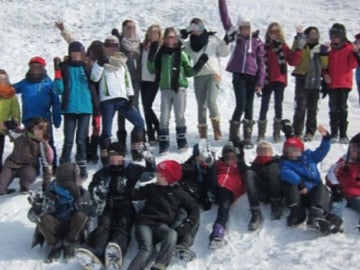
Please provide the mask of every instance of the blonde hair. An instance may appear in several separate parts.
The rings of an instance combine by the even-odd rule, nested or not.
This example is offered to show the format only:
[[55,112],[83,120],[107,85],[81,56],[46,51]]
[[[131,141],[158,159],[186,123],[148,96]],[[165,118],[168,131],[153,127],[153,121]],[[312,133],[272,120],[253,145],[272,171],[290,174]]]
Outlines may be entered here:
[[155,31],[157,31],[159,35],[159,43],[162,43],[162,39],[163,39],[161,26],[158,24],[153,24],[151,25],[150,25],[147,29],[143,43],[146,47],[150,41],[150,34],[155,28]]
[[268,26],[265,36],[265,41],[268,41],[270,39],[269,35],[271,30],[273,27],[277,27],[279,31],[279,35],[278,39],[283,43],[287,43],[285,42],[285,38],[282,26],[278,23],[277,22],[273,22]]
[[259,155],[260,150],[264,150],[265,149],[270,152],[271,152],[271,156],[273,152],[273,150],[271,144],[267,143],[269,142],[264,141],[260,141],[257,146],[256,151],[257,155]]

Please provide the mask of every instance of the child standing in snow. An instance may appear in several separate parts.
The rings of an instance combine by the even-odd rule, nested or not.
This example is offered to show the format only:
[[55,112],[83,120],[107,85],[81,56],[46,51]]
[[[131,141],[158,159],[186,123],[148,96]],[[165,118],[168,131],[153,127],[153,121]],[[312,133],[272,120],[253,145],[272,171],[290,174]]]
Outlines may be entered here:
[[[144,268],[150,260],[156,244],[160,244],[159,250],[156,256],[155,263],[151,269],[158,270],[166,269],[169,264],[175,249],[176,242],[186,236],[188,232],[193,226],[199,222],[199,208],[197,204],[188,193],[183,190],[177,182],[181,179],[182,175],[181,166],[178,162],[171,160],[167,160],[157,164],[156,175],[157,180],[155,184],[149,184],[138,189],[132,188],[129,195],[135,200],[146,200],[144,207],[140,211],[135,226],[135,233],[139,248],[139,252],[129,265],[129,270],[140,270]],[[182,207],[187,213],[187,218],[174,231],[171,227],[175,220],[176,214]]]
[[243,181],[243,174],[246,169],[246,165],[244,161],[244,157],[243,146],[236,142],[236,147],[229,143],[222,148],[222,158],[216,161],[216,169],[217,185],[215,188],[215,198],[218,204],[218,208],[217,217],[213,226],[213,229],[209,237],[210,241],[210,247],[216,248],[219,243],[219,246],[225,235],[225,230],[229,215],[231,205],[243,194],[245,193],[245,187]]
[[237,27],[232,24],[229,15],[226,0],[219,0],[218,2],[222,23],[224,28],[227,33],[224,40],[228,43],[235,41],[236,44],[226,70],[233,73],[233,85],[236,101],[236,106],[230,123],[229,140],[234,141],[239,140],[239,131],[242,114],[245,113],[243,121],[243,126],[245,147],[252,148],[253,146],[251,138],[254,123],[253,116],[253,105],[255,92],[260,93],[264,85],[265,74],[264,55],[264,45],[259,36],[259,31],[251,33],[251,26],[250,22],[240,18]]
[[308,226],[320,229],[317,222],[318,219],[325,219],[329,206],[329,193],[326,187],[322,182],[320,174],[316,165],[325,158],[330,149],[331,143],[330,133],[322,126],[318,126],[317,130],[323,137],[320,146],[314,151],[308,150],[304,151],[304,144],[298,137],[291,137],[285,141],[283,148],[283,156],[281,160],[281,179],[283,182],[283,189],[287,205],[290,209],[290,214],[287,219],[287,226],[295,226],[300,224],[306,220],[306,208],[310,209],[307,222]]
[[176,127],[177,148],[181,151],[185,151],[187,148],[186,130],[187,130],[184,116],[186,107],[186,89],[188,86],[188,81],[186,77],[194,76],[204,66],[208,59],[207,53],[202,53],[194,67],[191,67],[188,56],[181,47],[177,32],[173,27],[165,28],[164,37],[164,43],[159,50],[157,54],[149,58],[148,66],[150,73],[158,73],[160,77],[161,101],[160,127],[159,132],[159,150],[160,154],[165,154],[168,152],[170,139],[169,132],[169,121],[172,107],[174,107]]
[[273,156],[273,151],[271,145],[264,141],[258,143],[256,151],[257,155],[249,169],[246,172],[244,176],[244,182],[246,189],[252,215],[248,228],[251,231],[257,230],[261,226],[263,219],[260,208],[260,201],[267,203],[271,202],[271,219],[280,219],[282,212],[282,185],[280,177],[280,160],[277,156]]
[[209,60],[199,72],[194,77],[194,84],[195,94],[198,106],[198,127],[200,138],[207,138],[207,128],[206,119],[207,109],[209,109],[210,117],[213,128],[215,140],[220,140],[222,136],[220,125],[220,117],[217,105],[217,99],[219,90],[219,86],[221,78],[220,57],[226,57],[230,52],[226,42],[217,37],[214,32],[208,32],[202,20],[198,18],[194,18],[186,29],[181,30],[181,38],[186,39],[190,33],[190,40],[184,43],[184,47],[194,62],[197,62],[203,53],[205,53],[209,56]]
[[[0,195],[2,195],[15,192],[15,189],[10,189],[8,188],[11,183],[16,177],[20,177],[20,192],[25,193],[29,191],[30,186],[36,179],[37,174],[36,169],[38,163],[38,159],[41,158],[44,168],[47,164],[52,162],[53,156],[52,148],[48,145],[49,124],[47,121],[41,118],[34,118],[24,133],[18,134],[9,131],[6,126],[1,127],[1,129],[7,131],[14,141],[14,147],[12,152],[6,159],[0,175]],[[50,181],[50,174],[43,174],[43,186],[45,189]]]
[[[10,84],[8,75],[5,70],[0,69],[0,123],[4,123],[5,121],[9,121],[14,120],[14,123],[18,123],[20,119],[20,111],[19,104],[17,98],[15,94],[15,90]],[[0,174],[3,166],[3,154],[4,150],[5,138],[6,133],[2,130],[0,130]]]
[[297,44],[292,51],[286,43],[283,31],[281,26],[279,23],[273,22],[268,27],[265,36],[265,85],[262,93],[261,102],[261,106],[258,124],[259,133],[258,138],[259,141],[265,139],[265,135],[267,123],[267,114],[269,107],[272,92],[274,92],[274,96],[275,116],[273,126],[273,138],[275,142],[280,142],[280,135],[282,115],[282,105],[284,94],[284,90],[287,84],[287,65],[295,66],[299,64],[301,59],[303,47],[306,41],[301,38],[302,30],[301,26],[297,28],[297,35],[295,38]]
[[357,51],[360,45],[351,44],[347,39],[345,26],[336,22],[329,31],[331,49],[328,56],[328,70],[324,75],[324,79],[328,86],[330,117],[331,136],[334,143],[338,141],[345,144],[349,143],[349,140],[347,136],[348,120],[348,109],[347,102],[349,93],[352,88],[353,76],[353,69],[358,66],[357,57]]
[[89,193],[81,187],[82,182],[79,168],[76,164],[68,163],[61,164],[56,172],[56,179],[50,183],[47,191],[42,195],[29,196],[29,201],[32,205],[27,217],[37,225],[35,231],[33,241],[33,247],[38,244],[42,245],[45,242],[52,247],[47,258],[48,263],[58,260],[63,252],[64,258],[69,259],[73,258],[75,254],[75,249],[83,241],[84,231],[87,227],[89,216],[93,214],[93,206]]
[[[334,164],[329,170],[326,178],[332,192],[330,213],[327,219],[332,222],[336,229],[340,229],[342,222],[342,216],[345,208],[348,206],[360,214],[360,132],[350,140],[350,141],[347,153]],[[360,227],[360,220],[359,225]]]

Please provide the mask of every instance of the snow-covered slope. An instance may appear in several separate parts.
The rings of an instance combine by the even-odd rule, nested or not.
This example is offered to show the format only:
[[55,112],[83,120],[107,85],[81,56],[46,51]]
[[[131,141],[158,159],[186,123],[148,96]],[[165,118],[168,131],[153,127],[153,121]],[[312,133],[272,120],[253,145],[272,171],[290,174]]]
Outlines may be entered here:
[[[28,69],[27,62],[33,55],[42,55],[48,62],[47,69],[52,75],[52,59],[56,56],[63,56],[67,51],[67,46],[54,27],[55,20],[62,18],[67,28],[71,31],[87,46],[95,39],[104,40],[114,26],[120,28],[122,20],[129,18],[137,21],[139,34],[143,37],[145,30],[149,24],[158,23],[165,27],[170,26],[185,27],[193,16],[205,19],[208,29],[217,31],[220,36],[224,35],[221,25],[215,0],[192,1],[188,0],[148,0],[69,1],[1,0],[0,67],[7,70],[13,83],[20,80]],[[201,225],[193,248],[197,254],[197,259],[187,265],[174,261],[168,269],[357,269],[360,261],[355,249],[359,246],[359,232],[355,227],[359,218],[351,209],[345,212],[344,233],[321,238],[317,232],[299,228],[293,229],[287,228],[285,217],[278,221],[270,221],[269,206],[262,206],[265,217],[264,227],[259,232],[251,233],[247,231],[247,224],[250,217],[245,195],[235,203],[232,210],[227,233],[229,245],[218,251],[211,251],[207,248],[209,235],[216,213],[215,207],[201,215]],[[277,21],[284,25],[287,41],[290,45],[297,25],[315,25],[320,28],[323,43],[328,40],[328,30],[334,22],[344,23],[347,27],[349,40],[360,30],[357,17],[360,12],[359,0],[336,1],[332,0],[295,0],[251,1],[229,0],[232,20],[236,23],[238,14],[250,20],[261,32],[262,38],[268,24],[273,21]],[[0,197],[0,269],[80,269],[76,261],[65,264],[57,263],[49,265],[43,264],[42,259],[46,256],[47,250],[37,247],[31,250],[30,246],[34,225],[27,220],[28,203],[25,196],[17,194]],[[230,74],[224,71],[219,100],[224,138],[223,142],[212,143],[218,152],[228,136],[228,123],[234,107],[234,98]],[[191,86],[188,91],[188,104],[186,114],[190,146],[197,142],[196,101]],[[349,101],[350,119],[349,133],[350,137],[359,131],[359,110],[357,93],[355,89],[350,95]],[[284,117],[292,118],[294,106],[294,80],[289,76],[289,85],[286,90],[284,105]],[[347,146],[333,145],[330,154],[319,166],[322,174],[346,151]],[[329,125],[327,99],[323,99],[319,106],[319,123]],[[171,136],[173,153],[166,157],[184,161],[190,156],[191,150],[184,154],[176,154],[175,137]],[[136,242],[132,241],[131,246],[125,257],[124,270],[136,251]],[[60,153],[62,145],[62,129],[56,131],[56,144]],[[320,136],[316,135],[315,142],[307,143],[307,147],[314,148],[319,144]],[[246,161],[254,159],[254,150],[246,150]],[[254,113],[256,119],[258,115],[260,99],[256,99]],[[100,165],[90,165],[90,176],[98,169]],[[280,143],[274,145],[275,152],[280,154],[282,147]],[[6,144],[6,155],[12,150],[11,143]],[[267,136],[270,141],[272,129],[269,124]],[[159,98],[156,99],[155,108],[159,113]],[[273,108],[268,113],[268,120],[273,118]],[[32,187],[40,188],[40,178]],[[224,70],[228,59],[223,59],[222,64]],[[172,122],[171,127],[172,136],[175,128]],[[157,162],[165,158],[157,156]],[[19,188],[16,180],[13,186]]]

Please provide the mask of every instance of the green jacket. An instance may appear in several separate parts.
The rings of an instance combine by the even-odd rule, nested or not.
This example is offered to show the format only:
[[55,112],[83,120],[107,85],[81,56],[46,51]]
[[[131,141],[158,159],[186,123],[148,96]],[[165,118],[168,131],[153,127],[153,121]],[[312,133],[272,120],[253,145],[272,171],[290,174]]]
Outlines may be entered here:
[[[13,97],[9,98],[0,98],[0,122],[3,122],[12,119],[20,121],[20,109],[17,97],[14,95]],[[0,129],[0,134],[5,134],[1,131]]]
[[[173,74],[172,72],[174,64],[174,57],[175,53],[169,54],[163,53],[161,59],[161,70],[157,71],[155,65],[155,61],[148,61],[148,69],[150,73],[154,74],[158,71],[160,74],[160,89],[172,89],[171,84],[171,79]],[[194,76],[197,72],[192,67],[190,64],[190,58],[182,49],[180,57],[180,64],[179,83],[179,87],[186,88],[189,86],[188,81],[186,77],[190,77]]]
[[[300,64],[296,66],[293,72],[292,71],[292,75],[296,76],[297,75],[306,75],[309,73],[310,69],[310,63],[309,65],[311,55],[311,51],[308,45],[303,46],[303,51]],[[329,56],[320,54],[320,46],[322,46],[323,45],[318,45],[313,48],[313,50],[316,49],[318,50],[319,56],[321,67],[322,70],[326,70],[328,67],[328,57]],[[297,40],[296,38],[293,44],[293,48],[297,48]]]

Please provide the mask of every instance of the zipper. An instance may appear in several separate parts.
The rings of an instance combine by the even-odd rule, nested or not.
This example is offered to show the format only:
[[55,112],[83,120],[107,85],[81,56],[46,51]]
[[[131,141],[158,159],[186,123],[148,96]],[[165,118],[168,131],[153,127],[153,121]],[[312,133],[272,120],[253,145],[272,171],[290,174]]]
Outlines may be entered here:
[[[247,54],[248,47],[248,43],[245,41],[244,56],[242,68],[242,72],[240,73],[245,73],[245,69]],[[249,41],[250,43],[250,38]]]

